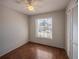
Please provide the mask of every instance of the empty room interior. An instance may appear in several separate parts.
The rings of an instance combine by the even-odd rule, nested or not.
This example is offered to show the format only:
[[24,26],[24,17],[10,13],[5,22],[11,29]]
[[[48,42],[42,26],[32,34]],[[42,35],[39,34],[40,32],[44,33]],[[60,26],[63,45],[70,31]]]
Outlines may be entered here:
[[0,0],[0,59],[78,59],[78,0]]

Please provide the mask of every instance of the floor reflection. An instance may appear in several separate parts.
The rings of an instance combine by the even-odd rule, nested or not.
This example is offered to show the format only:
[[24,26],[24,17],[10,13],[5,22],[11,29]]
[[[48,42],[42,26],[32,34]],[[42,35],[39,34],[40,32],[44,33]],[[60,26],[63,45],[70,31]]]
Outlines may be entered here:
[[42,49],[36,49],[36,56],[37,54],[36,58],[39,59],[52,59],[53,57],[52,53],[44,50]]

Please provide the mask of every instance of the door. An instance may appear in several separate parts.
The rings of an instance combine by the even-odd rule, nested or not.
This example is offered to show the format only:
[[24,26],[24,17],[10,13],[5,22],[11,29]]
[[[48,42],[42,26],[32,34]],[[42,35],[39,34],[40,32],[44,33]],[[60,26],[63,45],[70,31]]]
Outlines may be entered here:
[[72,25],[72,10],[68,10],[67,13],[67,53],[69,57],[69,59],[72,59],[73,54],[72,56],[73,47],[72,42],[73,41],[72,36],[73,36],[72,33],[72,28],[73,30]]
[[72,9],[73,15],[73,59],[78,59],[78,6],[76,6]]

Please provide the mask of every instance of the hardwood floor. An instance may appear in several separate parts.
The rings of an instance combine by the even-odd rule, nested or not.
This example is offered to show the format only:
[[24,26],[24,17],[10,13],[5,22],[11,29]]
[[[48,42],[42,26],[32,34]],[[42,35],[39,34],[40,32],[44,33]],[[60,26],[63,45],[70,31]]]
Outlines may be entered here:
[[68,58],[64,49],[57,48],[53,47],[50,47],[48,46],[35,43],[30,42],[22,46],[7,54],[1,57],[0,59],[68,59]]

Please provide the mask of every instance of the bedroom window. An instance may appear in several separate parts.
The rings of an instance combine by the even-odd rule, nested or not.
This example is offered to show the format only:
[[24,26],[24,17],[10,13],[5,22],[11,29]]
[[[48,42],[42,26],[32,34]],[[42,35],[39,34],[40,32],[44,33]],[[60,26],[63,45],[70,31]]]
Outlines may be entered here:
[[52,17],[48,18],[38,19],[36,21],[36,37],[41,38],[47,38],[52,39]]

